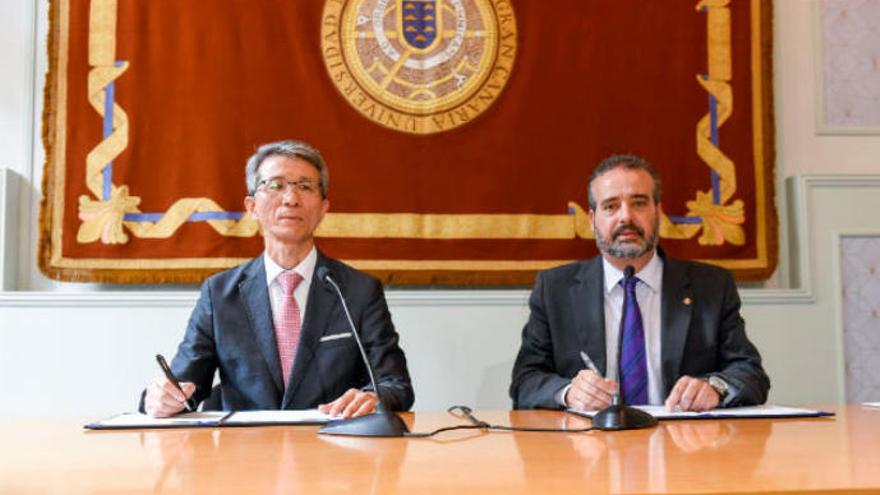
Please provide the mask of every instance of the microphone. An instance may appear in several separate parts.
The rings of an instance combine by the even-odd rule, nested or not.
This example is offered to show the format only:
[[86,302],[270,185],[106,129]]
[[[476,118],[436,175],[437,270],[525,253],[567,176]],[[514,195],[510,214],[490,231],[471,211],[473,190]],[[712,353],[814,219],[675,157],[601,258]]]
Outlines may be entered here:
[[384,405],[379,388],[375,380],[372,366],[369,360],[357,329],[352,319],[346,302],[340,288],[327,267],[319,266],[316,270],[317,277],[336,293],[343,309],[369,377],[374,392],[377,398],[377,405],[374,413],[354,418],[331,421],[319,430],[319,433],[335,435],[391,437],[402,436],[409,431],[404,422],[395,414],[388,411]]
[[627,308],[630,303],[626,286],[634,275],[635,271],[633,266],[627,265],[624,270],[624,296],[617,342],[617,372],[618,388],[612,399],[611,405],[596,414],[592,419],[593,426],[601,430],[621,430],[647,428],[655,425],[659,422],[655,417],[648,413],[639,409],[626,406],[624,398],[621,394],[622,364],[622,354],[623,338]]

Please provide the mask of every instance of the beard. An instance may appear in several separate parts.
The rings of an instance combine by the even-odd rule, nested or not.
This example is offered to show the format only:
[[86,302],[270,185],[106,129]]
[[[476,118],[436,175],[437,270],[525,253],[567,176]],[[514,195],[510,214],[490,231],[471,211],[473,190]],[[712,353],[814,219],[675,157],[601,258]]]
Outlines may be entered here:
[[[656,247],[659,231],[659,215],[654,218],[651,238],[645,238],[645,230],[632,223],[621,225],[612,231],[610,241],[603,236],[600,230],[596,228],[595,222],[593,222],[593,229],[595,236],[598,249],[602,252],[619,259],[635,259],[651,251]],[[622,232],[627,230],[636,232],[643,242],[639,244],[630,242],[618,242],[617,239]]]

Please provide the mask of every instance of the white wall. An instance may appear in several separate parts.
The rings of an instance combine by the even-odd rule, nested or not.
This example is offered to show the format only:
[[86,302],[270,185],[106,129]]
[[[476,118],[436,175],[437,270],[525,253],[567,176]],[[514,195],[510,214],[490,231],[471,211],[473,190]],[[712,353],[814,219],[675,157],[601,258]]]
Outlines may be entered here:
[[811,173],[872,174],[880,173],[880,137],[867,135],[820,135],[816,134],[817,122],[818,85],[821,40],[818,35],[814,11],[818,6],[818,0],[775,0],[776,16],[776,88],[779,161],[786,176]]
[[16,227],[13,236],[6,232],[8,242],[0,245],[4,247],[5,263],[12,271],[8,273],[0,271],[0,289],[16,288],[54,289],[60,286],[40,276],[36,267],[37,226],[44,154],[41,139],[41,119],[43,104],[43,85],[48,63],[46,52],[46,37],[48,22],[48,2],[44,0],[0,3],[0,73],[0,168],[8,170],[5,182],[14,188],[12,196],[6,191],[0,190],[3,195],[3,204],[0,209],[12,210],[14,218],[8,218],[6,224]]
[[0,99],[0,166],[18,171],[23,175],[30,173],[32,129],[33,123],[35,52],[34,40],[35,2],[4,2],[0,9],[1,16],[0,21],[0,44],[3,48],[0,58],[0,71],[3,75],[0,79]]
[[[73,414],[97,417],[132,408],[141,385],[157,373],[151,357],[155,352],[173,354],[196,296],[195,291],[132,291],[50,282],[41,277],[36,270],[35,231],[43,154],[38,134],[45,66],[46,1],[30,3],[4,2],[0,7],[0,69],[0,165],[21,177],[18,199],[0,201],[0,214],[17,219],[13,242],[5,243],[6,265],[14,268],[13,290],[0,291],[0,406],[0,414]],[[880,187],[880,175],[880,136],[819,136],[815,134],[815,75],[813,47],[813,2],[806,0],[777,0],[776,86],[779,208],[782,213],[783,275],[763,287],[742,289],[749,334],[760,348],[773,383],[771,401],[786,403],[836,402],[844,398],[837,246],[840,234],[880,234]],[[456,402],[483,408],[509,408],[506,390],[521,328],[527,316],[527,290],[506,291],[389,291],[388,299],[406,351],[416,387],[416,409],[441,409]]]

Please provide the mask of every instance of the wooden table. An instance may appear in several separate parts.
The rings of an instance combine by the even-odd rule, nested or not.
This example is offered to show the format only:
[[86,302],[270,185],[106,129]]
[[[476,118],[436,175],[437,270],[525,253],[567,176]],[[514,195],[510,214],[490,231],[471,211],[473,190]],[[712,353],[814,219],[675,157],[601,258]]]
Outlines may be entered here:
[[[430,439],[328,437],[315,434],[316,427],[261,427],[89,432],[80,427],[87,421],[68,418],[5,418],[0,433],[0,493],[301,493],[385,494],[390,493],[657,493],[851,492],[880,493],[880,409],[851,405],[826,408],[838,412],[835,418],[670,421],[648,430],[616,432],[562,433],[449,432]],[[572,428],[587,426],[589,421],[555,411],[478,412],[477,417],[493,423]],[[403,415],[415,432],[465,422],[444,412],[421,412]]]

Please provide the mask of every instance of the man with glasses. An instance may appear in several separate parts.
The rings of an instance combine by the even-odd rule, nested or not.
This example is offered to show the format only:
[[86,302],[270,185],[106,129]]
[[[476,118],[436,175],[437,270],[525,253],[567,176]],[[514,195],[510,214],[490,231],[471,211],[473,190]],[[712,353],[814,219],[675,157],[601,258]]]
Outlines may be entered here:
[[328,209],[328,170],[319,152],[307,144],[295,141],[283,141],[261,145],[245,166],[248,195],[243,201],[248,213],[261,224],[265,253],[243,264],[210,277],[202,285],[201,294],[171,367],[181,386],[180,390],[163,375],[147,386],[140,409],[155,417],[168,417],[184,410],[188,398],[197,404],[209,396],[215,371],[219,371],[221,401],[223,410],[307,409],[317,407],[327,414],[354,417],[374,412],[377,401],[374,391],[368,389],[369,378],[337,295],[315,274],[325,268],[342,289],[376,375],[377,386],[388,409],[405,410],[412,406],[414,396],[405,360],[385,300],[382,286],[377,280],[317,251],[313,235]]

